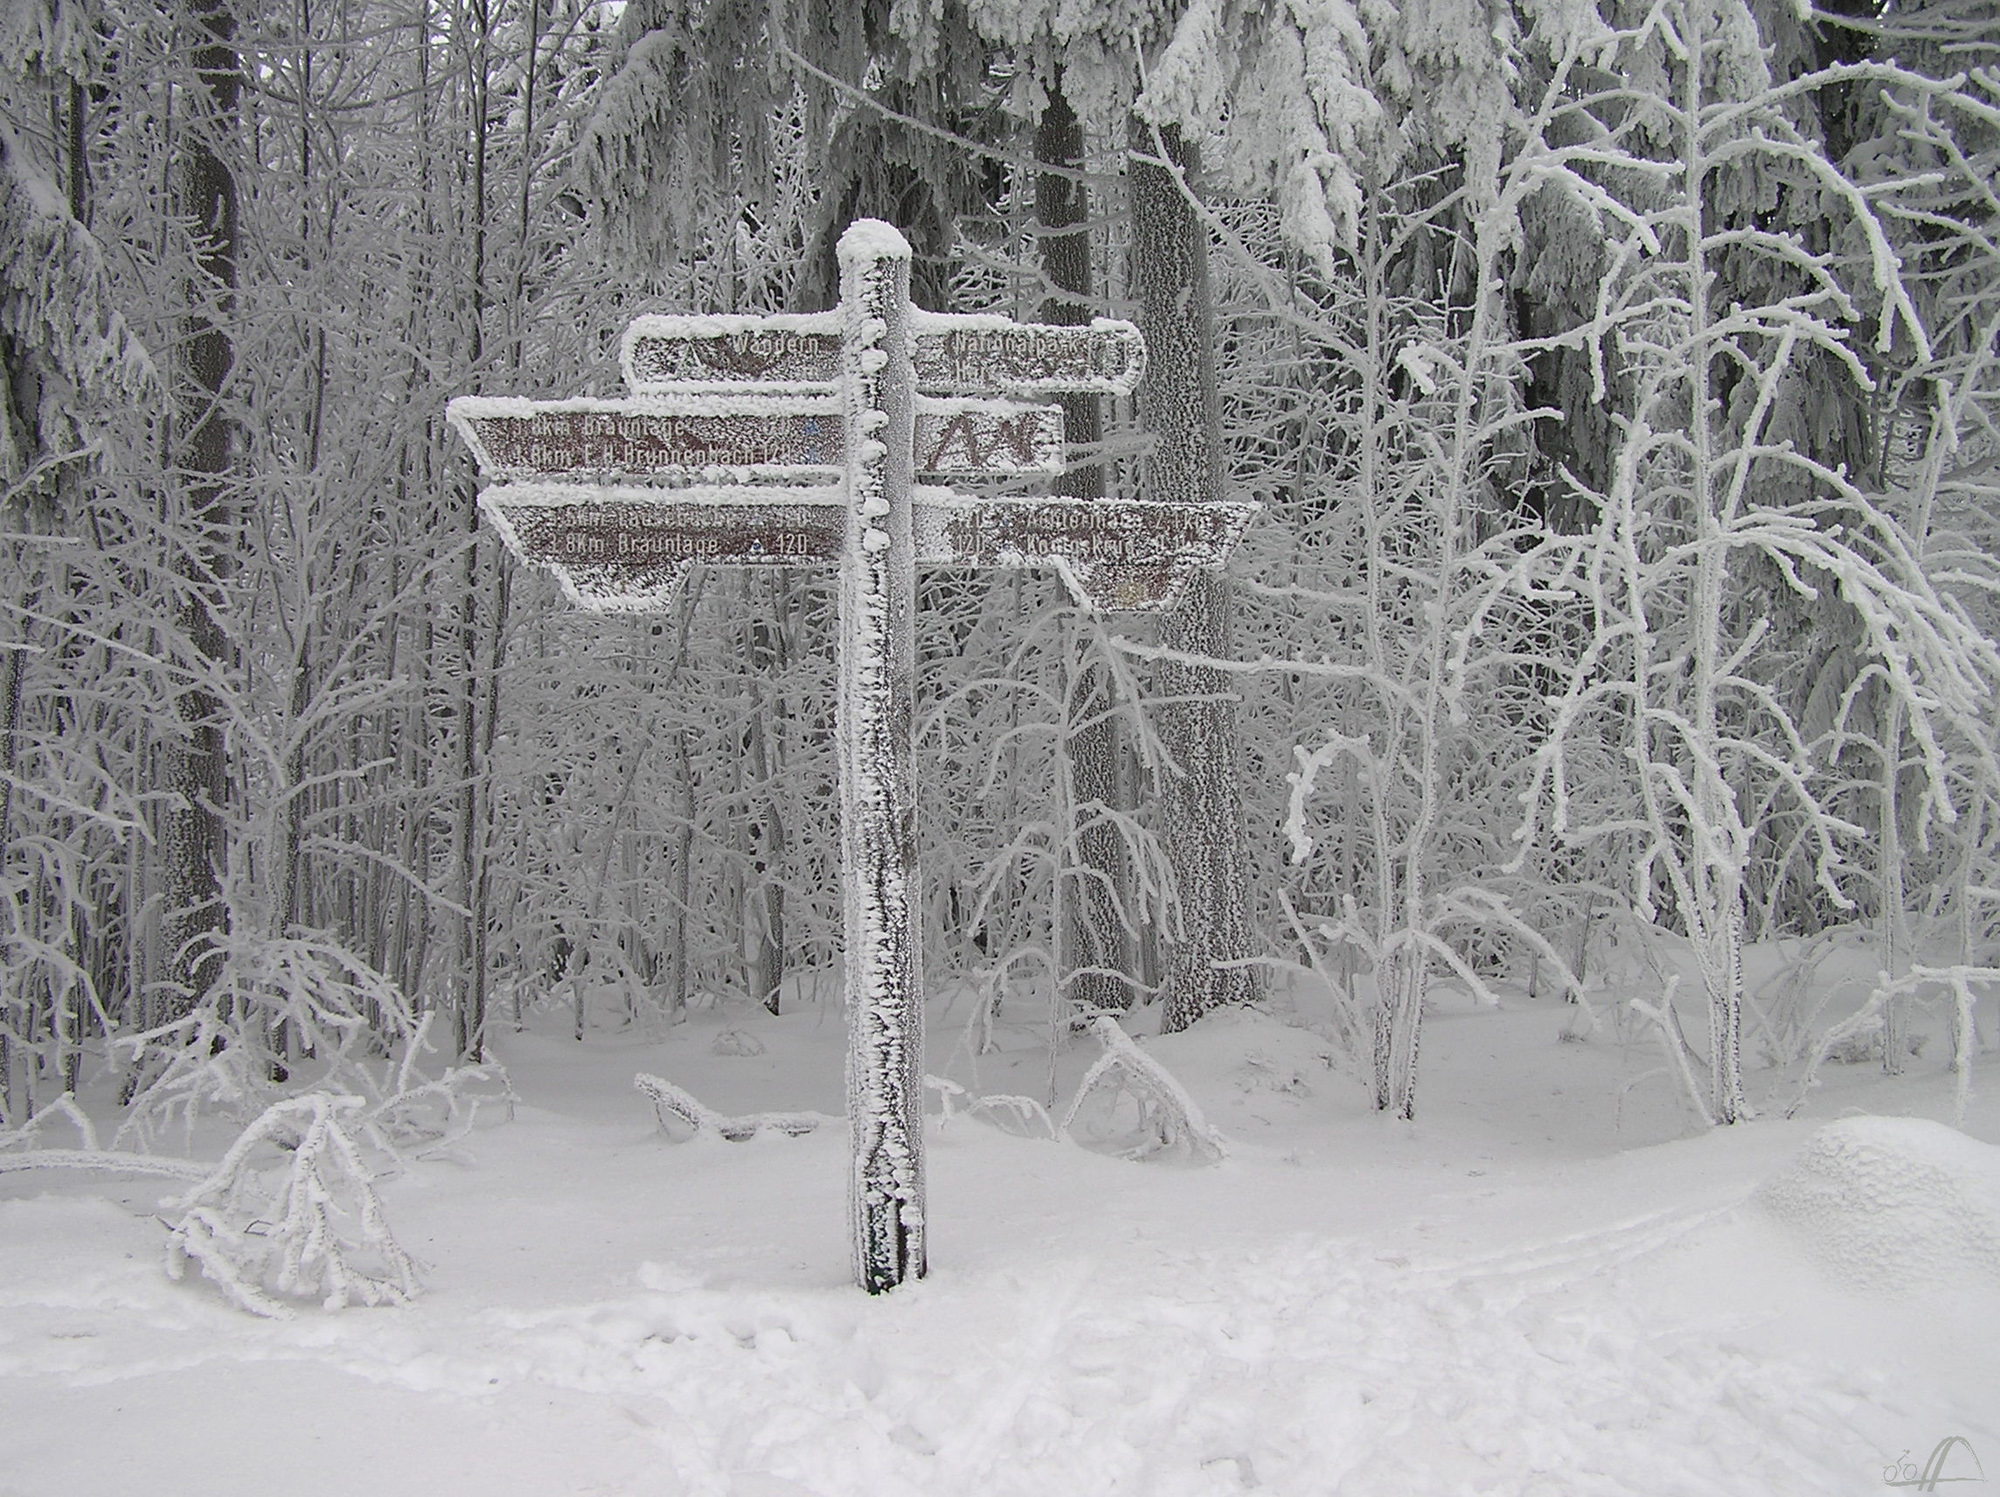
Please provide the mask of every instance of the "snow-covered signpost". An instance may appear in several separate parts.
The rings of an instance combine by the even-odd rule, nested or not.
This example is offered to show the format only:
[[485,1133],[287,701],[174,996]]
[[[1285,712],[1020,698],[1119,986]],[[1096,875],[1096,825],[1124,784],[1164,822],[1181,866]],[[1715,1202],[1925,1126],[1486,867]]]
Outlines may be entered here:
[[691,564],[839,564],[838,722],[855,1270],[862,1287],[877,1293],[925,1271],[924,1173],[920,1117],[922,1034],[912,743],[915,571],[919,564],[1056,567],[1082,605],[1116,609],[1166,608],[1197,567],[1219,565],[1249,520],[1250,505],[966,495],[950,483],[1059,474],[1065,453],[1062,409],[1018,397],[1131,390],[1143,372],[1144,344],[1130,324],[1100,321],[1085,327],[1019,325],[1002,318],[921,313],[908,303],[909,245],[892,226],[864,219],[841,237],[842,303],[835,312],[797,316],[639,317],[626,332],[622,360],[631,398],[613,401],[460,397],[449,417],[479,460],[483,509],[517,558],[549,567],[578,605],[599,610],[659,610]]

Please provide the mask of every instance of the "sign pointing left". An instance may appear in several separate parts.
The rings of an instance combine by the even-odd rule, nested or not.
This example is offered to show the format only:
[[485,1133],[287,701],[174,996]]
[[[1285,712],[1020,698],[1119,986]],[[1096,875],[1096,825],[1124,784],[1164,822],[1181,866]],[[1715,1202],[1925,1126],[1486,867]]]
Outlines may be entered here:
[[482,472],[498,475],[617,473],[636,475],[698,474],[713,469],[736,470],[759,477],[831,479],[838,474],[844,456],[840,410],[830,400],[821,407],[760,413],[696,402],[571,400],[543,402],[466,396],[451,403],[450,416],[479,461]]

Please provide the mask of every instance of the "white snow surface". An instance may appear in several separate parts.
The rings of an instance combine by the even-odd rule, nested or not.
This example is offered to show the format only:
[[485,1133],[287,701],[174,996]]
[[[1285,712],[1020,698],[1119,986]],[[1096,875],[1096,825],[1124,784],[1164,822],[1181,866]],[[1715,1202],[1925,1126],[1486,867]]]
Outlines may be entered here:
[[1975,1294],[2000,1295],[2000,1150],[1941,1124],[1918,1118],[1852,1117],[1830,1124],[1815,1134],[1792,1167],[1759,1190],[1758,1201],[1803,1242],[1823,1269],[1857,1288],[1883,1294],[1924,1293],[1961,1286]]
[[[1230,1141],[1222,1165],[1130,1161],[957,1118],[929,1120],[931,1277],[875,1299],[850,1286],[843,1130],[675,1144],[660,1133],[634,1073],[665,1076],[722,1114],[840,1109],[844,1036],[838,1009],[800,978],[779,1018],[749,1004],[712,1004],[669,1031],[594,1028],[579,1045],[552,1008],[494,1039],[523,1103],[514,1119],[485,1122],[457,1155],[413,1163],[378,1184],[391,1227],[427,1268],[417,1303],[261,1322],[230,1308],[211,1285],[162,1273],[161,1182],[65,1171],[0,1173],[0,1494],[59,1494],[697,1494],[712,1497],[1172,1494],[1863,1494],[1955,1434],[2000,1473],[2000,1308],[1989,1261],[2000,1076],[1982,1055],[1964,1133],[1949,1129],[1950,1084],[1940,1065],[1891,1080],[1866,1067],[1831,1067],[1809,1118],[1680,1137],[1679,1107],[1646,1048],[1560,1040],[1577,1010],[1505,988],[1498,1008],[1441,995],[1427,1022],[1418,1122],[1382,1120],[1297,996],[1295,1012],[1223,1014],[1182,1035],[1141,1039]],[[948,988],[930,1000],[932,1068],[970,1090],[1065,1103],[1100,1047],[1085,1035],[1049,1065],[1046,1010],[1010,992],[990,1051],[974,1056],[971,993]],[[1916,1238],[1948,1228],[1955,1248],[1927,1252]],[[1844,1274],[1850,1252],[1870,1265],[1865,1286]]]

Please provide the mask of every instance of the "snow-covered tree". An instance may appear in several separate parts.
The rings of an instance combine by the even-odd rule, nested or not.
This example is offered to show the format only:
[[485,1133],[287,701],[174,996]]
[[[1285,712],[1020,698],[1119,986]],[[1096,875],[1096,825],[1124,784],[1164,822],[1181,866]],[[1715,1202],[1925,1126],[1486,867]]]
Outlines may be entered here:
[[99,1022],[119,965],[109,954],[105,930],[131,918],[119,887],[119,864],[141,822],[128,740],[96,734],[136,667],[112,642],[117,620],[107,606],[122,594],[118,562],[81,544],[104,536],[99,520],[106,499],[136,499],[135,470],[149,436],[145,412],[161,402],[158,368],[121,315],[116,285],[101,244],[90,231],[89,81],[104,47],[85,7],[38,2],[11,8],[0,22],[0,1069],[0,1111],[18,1122],[35,1110],[38,1085],[70,1090],[78,1082],[82,1037]]
[[[1879,199],[1843,175],[1797,120],[1796,107],[1842,74],[1773,80],[1753,17],[1737,6],[1690,3],[1658,7],[1618,37],[1615,80],[1559,111],[1574,146],[1540,142],[1553,159],[1549,182],[1598,219],[1607,248],[1593,316],[1570,337],[1589,352],[1613,411],[1612,463],[1602,488],[1580,484],[1598,519],[1586,533],[1549,537],[1510,571],[1508,586],[1578,619],[1588,643],[1564,674],[1553,732],[1536,759],[1535,822],[1570,840],[1628,837],[1633,906],[1682,929],[1698,953],[1709,1016],[1706,1105],[1716,1122],[1744,1117],[1742,954],[1752,862],[1762,833],[1784,823],[1797,865],[1837,905],[1848,904],[1846,851],[1866,834],[1833,805],[1822,745],[1809,740],[1782,673],[1789,658],[1771,625],[1799,601],[1822,601],[1839,615],[1908,748],[1893,752],[1915,793],[1914,825],[1948,823],[1958,815],[1946,744],[1984,744],[1983,716],[2000,657],[1959,603],[1937,587],[1906,524],[1850,471],[1824,461],[1798,432],[1810,383],[1838,369],[1857,391],[1873,383],[1857,331],[1864,286],[1878,304],[1872,343],[1885,352],[1902,339],[1927,358],[1931,339],[1885,232]],[[1782,209],[1800,194],[1847,236],[1822,249]],[[1631,766],[1629,782],[1579,774],[1574,752],[1607,743]],[[1745,192],[1764,206],[1760,214],[1735,211]],[[1755,284],[1756,298],[1723,295]]]

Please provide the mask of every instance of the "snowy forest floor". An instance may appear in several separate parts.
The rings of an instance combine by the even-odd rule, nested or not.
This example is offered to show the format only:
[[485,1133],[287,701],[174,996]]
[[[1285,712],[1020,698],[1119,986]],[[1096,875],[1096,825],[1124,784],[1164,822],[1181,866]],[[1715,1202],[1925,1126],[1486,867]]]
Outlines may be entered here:
[[[849,1286],[844,1132],[669,1143],[631,1077],[658,1073],[720,1110],[841,1109],[844,1032],[833,1008],[699,1010],[670,1033],[595,1027],[579,1045],[555,1008],[494,1040],[521,1100],[513,1121],[487,1120],[456,1156],[412,1164],[380,1187],[395,1234],[426,1264],[426,1293],[413,1306],[254,1320],[193,1275],[176,1285],[162,1271],[161,1181],[37,1172],[0,1176],[0,1495],[647,1494],[728,1497],[1299,1493],[1845,1494],[1913,1484],[1938,1443],[1955,1435],[1942,1475],[2000,1474],[2000,1066],[1980,1055],[1962,1139],[1888,1118],[1951,1119],[1942,1032],[1905,1077],[1834,1064],[1802,1115],[1692,1137],[1649,1040],[1563,1042],[1577,1010],[1510,989],[1497,1010],[1443,996],[1426,1024],[1418,1122],[1387,1122],[1310,1032],[1258,1013],[1225,1015],[1146,1047],[1180,1078],[1230,1143],[1222,1165],[1133,1162],[956,1118],[930,1131],[930,1278],[873,1301]],[[933,1006],[928,1069],[981,1093],[1050,1094],[1045,1014],[1006,1012],[974,1073],[962,996]],[[1859,1142],[1914,1151],[1888,1175],[1835,1182],[1816,1213],[1777,1213],[1752,1193],[1785,1173],[1827,1120],[1858,1115]],[[1098,1048],[1086,1035],[1057,1060],[1054,1094],[1066,1099]]]

